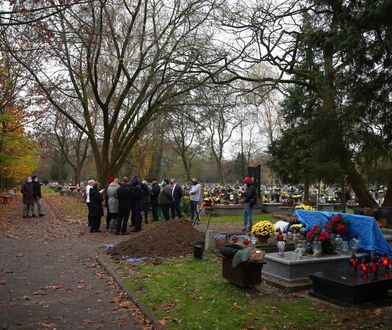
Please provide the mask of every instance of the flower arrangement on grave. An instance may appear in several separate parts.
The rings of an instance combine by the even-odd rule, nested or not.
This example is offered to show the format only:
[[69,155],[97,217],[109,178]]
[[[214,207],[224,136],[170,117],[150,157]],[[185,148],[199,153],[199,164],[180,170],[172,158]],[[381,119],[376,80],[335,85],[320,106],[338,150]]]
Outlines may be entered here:
[[256,223],[256,224],[252,226],[252,234],[259,238],[259,241],[267,242],[266,241],[269,237],[269,236],[273,235],[275,231],[275,227],[274,226],[270,221],[267,220],[263,220]]
[[326,225],[326,229],[332,234],[336,234],[345,235],[348,231],[348,225],[347,221],[342,218],[343,217],[339,215],[335,215],[333,216],[332,216]]
[[303,225],[301,224],[292,224],[289,229],[290,231],[294,233],[295,232],[300,232],[303,227]]
[[312,229],[312,230],[307,233],[306,238],[308,241],[312,242],[316,240],[321,242],[322,250],[323,254],[332,254],[334,253],[334,249],[333,245],[331,241],[331,236],[329,232],[325,231],[323,231],[321,227],[318,225],[314,225]]
[[313,211],[315,210],[312,206],[301,203],[301,204],[295,206],[295,209],[309,210]]

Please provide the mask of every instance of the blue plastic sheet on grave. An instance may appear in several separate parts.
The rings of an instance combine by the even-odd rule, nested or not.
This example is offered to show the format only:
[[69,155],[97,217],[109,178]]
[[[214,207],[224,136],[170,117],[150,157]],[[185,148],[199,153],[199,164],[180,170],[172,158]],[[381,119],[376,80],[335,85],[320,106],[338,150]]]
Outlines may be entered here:
[[148,259],[147,257],[142,257],[140,258],[127,258],[126,261],[129,262],[138,262]]
[[298,221],[304,224],[311,230],[314,225],[319,225],[324,228],[332,215],[339,215],[348,222],[348,234],[347,239],[349,240],[356,235],[359,239],[360,243],[360,249],[370,251],[374,251],[378,254],[386,253],[390,257],[392,257],[392,250],[388,243],[385,239],[379,227],[378,226],[374,217],[350,214],[337,212],[317,211],[295,210],[294,215],[298,217]]
[[107,243],[109,244],[104,244],[104,247],[108,249],[112,249],[117,245],[114,243]]

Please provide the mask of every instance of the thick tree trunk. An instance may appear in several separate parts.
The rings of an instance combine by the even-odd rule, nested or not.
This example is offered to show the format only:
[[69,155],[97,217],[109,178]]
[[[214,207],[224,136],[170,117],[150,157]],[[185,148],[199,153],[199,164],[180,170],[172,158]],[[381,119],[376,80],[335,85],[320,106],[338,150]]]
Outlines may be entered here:
[[224,185],[224,181],[223,174],[222,164],[220,159],[216,158],[217,167],[218,177],[219,183],[222,185]]
[[358,199],[359,206],[364,207],[377,208],[378,206],[377,202],[374,200],[366,187],[364,180],[358,172],[353,163],[351,162],[347,167],[348,181],[350,184]]
[[187,182],[189,182],[191,181],[190,164],[190,160],[188,163],[186,155],[184,154],[182,155],[181,156],[183,163],[185,173]]

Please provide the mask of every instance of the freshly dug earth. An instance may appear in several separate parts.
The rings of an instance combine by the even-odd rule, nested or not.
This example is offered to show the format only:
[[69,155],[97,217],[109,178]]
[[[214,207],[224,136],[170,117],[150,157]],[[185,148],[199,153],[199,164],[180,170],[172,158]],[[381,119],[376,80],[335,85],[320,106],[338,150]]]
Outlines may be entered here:
[[204,233],[197,230],[193,227],[189,221],[183,220],[170,220],[170,221],[159,224],[148,230],[140,232],[129,239],[120,243],[108,252],[113,256],[126,256],[135,258],[142,257],[176,257],[188,255],[193,253],[193,246],[195,242],[204,240]]

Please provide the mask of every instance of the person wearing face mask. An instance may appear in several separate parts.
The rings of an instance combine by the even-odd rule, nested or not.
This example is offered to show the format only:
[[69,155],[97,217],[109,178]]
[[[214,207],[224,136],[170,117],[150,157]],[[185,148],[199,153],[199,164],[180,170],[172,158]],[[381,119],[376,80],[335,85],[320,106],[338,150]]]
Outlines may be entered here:
[[[199,214],[200,214],[199,208],[199,204],[201,192],[201,187],[199,183],[198,182],[197,178],[193,178],[192,181],[192,186],[189,192],[190,198],[190,204],[191,222],[193,223],[200,224],[200,218]],[[196,223],[195,220],[195,213],[196,215]]]
[[243,183],[246,184],[246,190],[244,194],[245,203],[244,208],[244,224],[242,230],[245,231],[249,231],[252,227],[252,209],[255,204],[256,204],[257,200],[257,195],[256,188],[252,181],[251,177],[246,177],[243,179]]
[[41,217],[45,215],[42,211],[41,202],[41,197],[42,199],[41,192],[41,185],[37,176],[33,176],[32,178],[33,194],[33,200],[31,208],[32,212],[32,216],[35,217],[37,216],[35,212],[35,207],[37,204],[37,209],[39,217]]
[[23,218],[30,218],[30,209],[32,209],[33,197],[33,189],[32,178],[29,176],[23,183],[21,187],[21,192],[23,196]]

